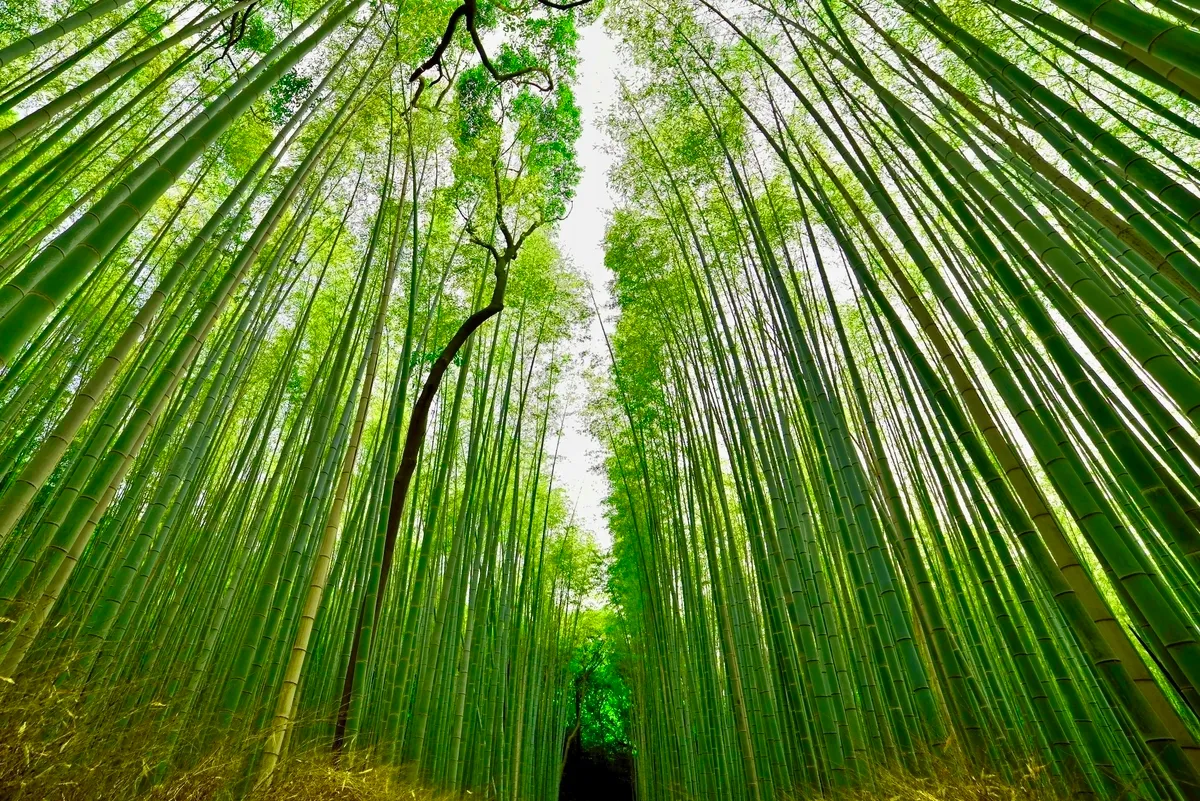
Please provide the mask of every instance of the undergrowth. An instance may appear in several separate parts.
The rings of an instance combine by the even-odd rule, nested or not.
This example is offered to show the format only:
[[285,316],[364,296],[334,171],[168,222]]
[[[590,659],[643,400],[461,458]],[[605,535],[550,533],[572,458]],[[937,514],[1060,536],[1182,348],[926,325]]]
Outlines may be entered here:
[[[248,757],[262,751],[260,738],[212,735],[213,726],[189,724],[185,731],[173,720],[171,706],[157,701],[131,702],[138,697],[138,687],[128,687],[108,697],[82,699],[83,692],[44,684],[33,690],[14,685],[0,686],[0,801],[234,801],[449,801],[453,797],[416,784],[403,769],[370,765],[365,755],[351,755],[336,765],[327,749],[294,751],[280,763],[270,789],[254,788],[246,781]],[[899,768],[874,770],[861,788],[840,790],[823,797],[806,792],[779,801],[1066,801],[1053,787],[1041,765],[1014,766],[1011,779],[969,770],[961,759],[943,756],[926,776],[916,776]],[[476,792],[469,801],[488,801]],[[248,727],[238,724],[229,731],[243,731]],[[641,799],[645,801],[678,801],[674,799]]]
[[[413,801],[445,801],[449,797],[417,784],[400,768],[366,767],[363,755],[346,755],[337,765],[327,749],[304,749],[290,754],[278,765],[270,788],[256,788],[246,781],[249,756],[261,753],[262,737],[217,736],[212,726],[189,723],[185,730],[173,720],[170,705],[155,701],[134,703],[139,687],[104,698],[89,697],[84,704],[81,690],[67,690],[46,682],[34,690],[15,685],[0,686],[0,801],[233,801],[382,801],[394,799]],[[242,732],[246,727],[238,725],[231,730]]]
[[972,770],[961,759],[943,759],[933,762],[928,774],[920,775],[901,769],[874,770],[863,785],[834,791],[825,796],[797,795],[788,801],[1067,801],[1069,796],[1053,785],[1041,766],[1033,764],[1016,767],[1010,780],[991,773]]

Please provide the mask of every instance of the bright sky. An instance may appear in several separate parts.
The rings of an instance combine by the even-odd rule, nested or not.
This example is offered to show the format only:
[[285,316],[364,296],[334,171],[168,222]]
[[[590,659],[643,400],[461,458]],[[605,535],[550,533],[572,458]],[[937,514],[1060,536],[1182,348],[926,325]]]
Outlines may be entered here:
[[[606,178],[613,159],[605,150],[607,140],[600,126],[617,92],[616,69],[618,56],[613,42],[599,22],[581,30],[578,45],[580,63],[575,97],[582,112],[582,134],[578,144],[578,160],[583,172],[573,206],[567,219],[559,225],[559,247],[591,283],[611,333],[614,314],[609,307],[608,283],[611,275],[604,265],[603,238],[613,203]],[[574,345],[576,356],[565,392],[568,407],[554,481],[576,505],[576,522],[594,535],[601,547],[608,551],[612,540],[603,515],[603,500],[607,493],[607,482],[599,470],[602,453],[601,443],[589,433],[582,412],[587,399],[587,386],[583,373],[586,364],[604,371],[609,360],[598,321],[593,320],[584,337]]]

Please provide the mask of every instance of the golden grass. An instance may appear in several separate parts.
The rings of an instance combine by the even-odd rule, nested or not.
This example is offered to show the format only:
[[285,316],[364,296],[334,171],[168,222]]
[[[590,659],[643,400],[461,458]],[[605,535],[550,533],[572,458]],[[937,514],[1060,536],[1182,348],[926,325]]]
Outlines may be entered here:
[[[261,738],[206,736],[203,725],[179,731],[168,707],[152,701],[136,707],[126,701],[138,688],[126,687],[105,698],[91,697],[82,705],[78,694],[44,682],[40,687],[0,686],[0,801],[270,801],[449,801],[456,796],[422,787],[402,768],[371,766],[367,755],[354,755],[338,766],[325,748],[292,753],[280,763],[270,789],[251,788],[245,780],[248,757],[261,749]],[[819,796],[807,791],[784,797],[778,801],[1066,801],[1067,796],[1052,784],[1043,766],[1033,763],[1013,767],[1011,780],[970,770],[953,752],[942,754],[928,774],[919,777],[900,769],[873,769],[862,786]],[[479,793],[462,799],[489,801]],[[672,799],[641,799],[645,801],[676,801]]]
[[[872,771],[869,784],[856,788],[837,791],[825,797],[829,801],[1065,801],[1069,797],[1042,779],[1032,781],[1026,778],[1007,781],[993,774],[970,774],[960,764],[943,762],[937,764],[929,775],[920,776],[900,770]],[[812,796],[797,796],[794,801],[819,801]]]
[[[291,754],[280,763],[270,788],[252,788],[245,780],[248,757],[259,752],[262,738],[208,736],[203,726],[192,725],[181,731],[164,704],[152,702],[131,709],[122,695],[91,699],[81,705],[79,694],[44,682],[39,686],[0,686],[0,801],[234,801],[447,801],[450,797],[420,786],[398,768],[340,768],[326,749]],[[125,687],[128,694],[139,688]]]
[[281,764],[277,779],[268,790],[253,792],[247,801],[449,801],[453,796],[416,785],[407,778],[404,771],[396,768],[369,768],[355,771],[338,768],[322,757],[294,759],[285,764]]
[[[925,773],[917,775],[901,767],[881,766],[872,769],[861,784],[827,793],[797,792],[779,801],[1067,801],[1076,797],[1061,779],[1053,776],[1044,762],[1031,759],[1008,766],[1007,777],[971,767],[959,750],[951,748],[926,760],[929,766]],[[1139,801],[1145,798],[1139,787],[1130,786],[1122,789],[1110,801]]]

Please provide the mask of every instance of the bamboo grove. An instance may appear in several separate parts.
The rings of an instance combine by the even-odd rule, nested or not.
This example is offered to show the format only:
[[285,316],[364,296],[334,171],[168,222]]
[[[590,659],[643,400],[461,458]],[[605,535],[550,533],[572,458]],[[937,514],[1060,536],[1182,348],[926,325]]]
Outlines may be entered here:
[[[572,743],[630,744],[638,798],[762,801],[872,787],[886,770],[921,778],[950,761],[1013,786],[1108,799],[1200,798],[1200,24],[1196,0],[611,0],[607,3],[337,0],[102,0],[9,4],[0,13],[0,713],[15,761],[1,793],[16,798],[78,793],[77,733],[92,730],[90,762],[138,766],[104,797],[170,794],[173,778],[222,765],[221,797],[267,796],[316,753],[357,774],[399,765],[421,786],[509,801],[555,798]],[[593,314],[586,278],[560,253],[556,227],[579,199],[576,27],[600,17],[624,50],[609,121],[618,202],[605,241],[618,322],[606,331],[607,375],[594,381],[588,421],[605,452],[613,549],[608,561],[575,519],[574,488],[557,470],[570,397],[582,377],[578,344]],[[30,729],[28,709],[51,710]]]
[[1192,2],[932,2],[646,1],[613,21],[640,67],[623,81],[611,125],[622,159],[613,178],[622,196],[606,239],[620,319],[612,336],[614,378],[594,417],[607,444],[614,540],[613,592],[627,640],[638,797],[764,799],[872,785],[889,768],[922,774],[949,755],[1016,784],[1047,778],[1064,792],[1094,797],[1197,798],[1200,577],[1200,354],[1196,313],[1200,297],[1196,7]]
[[[136,783],[104,797],[136,797],[227,747],[245,755],[229,793],[265,792],[291,754],[339,752],[349,765],[410,764],[423,782],[507,798],[550,798],[559,781],[557,754],[572,702],[565,678],[582,600],[596,582],[598,553],[571,520],[567,497],[554,472],[568,340],[584,315],[578,276],[559,257],[550,231],[573,194],[578,113],[570,89],[574,16],[524,14],[491,61],[481,43],[444,33],[452,8],[415,4],[104,1],[59,20],[63,7],[7,10],[3,68],[1,366],[3,431],[0,647],[7,706],[42,693],[106,734],[111,754],[145,749]],[[543,89],[522,77],[525,62],[557,80]],[[29,775],[14,778],[2,795],[20,798]],[[499,23],[468,18],[471,37]],[[57,737],[53,721],[30,742]],[[65,763],[60,789],[78,783]]]

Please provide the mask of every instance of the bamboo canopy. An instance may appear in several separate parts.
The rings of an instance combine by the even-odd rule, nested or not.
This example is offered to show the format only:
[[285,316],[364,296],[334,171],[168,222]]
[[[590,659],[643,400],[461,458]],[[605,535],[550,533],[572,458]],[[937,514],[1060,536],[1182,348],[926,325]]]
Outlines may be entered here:
[[[25,749],[10,772],[0,756],[0,797],[81,797],[82,760],[103,761],[128,796],[159,794],[223,756],[223,797],[268,796],[317,753],[351,776],[393,768],[423,788],[508,801],[555,799],[574,748],[628,757],[637,799],[768,801],[883,788],[884,773],[923,779],[949,765],[1017,792],[1181,801],[1200,798],[1200,7],[1190,0],[656,0],[386,2],[382,0],[103,0],[0,8],[0,680],[0,727]],[[603,25],[621,52],[610,109],[589,109],[610,139],[614,204],[603,242],[612,306],[603,309],[559,239],[581,176],[578,29]],[[578,517],[578,491],[559,454],[577,417],[597,443],[610,549]]]

